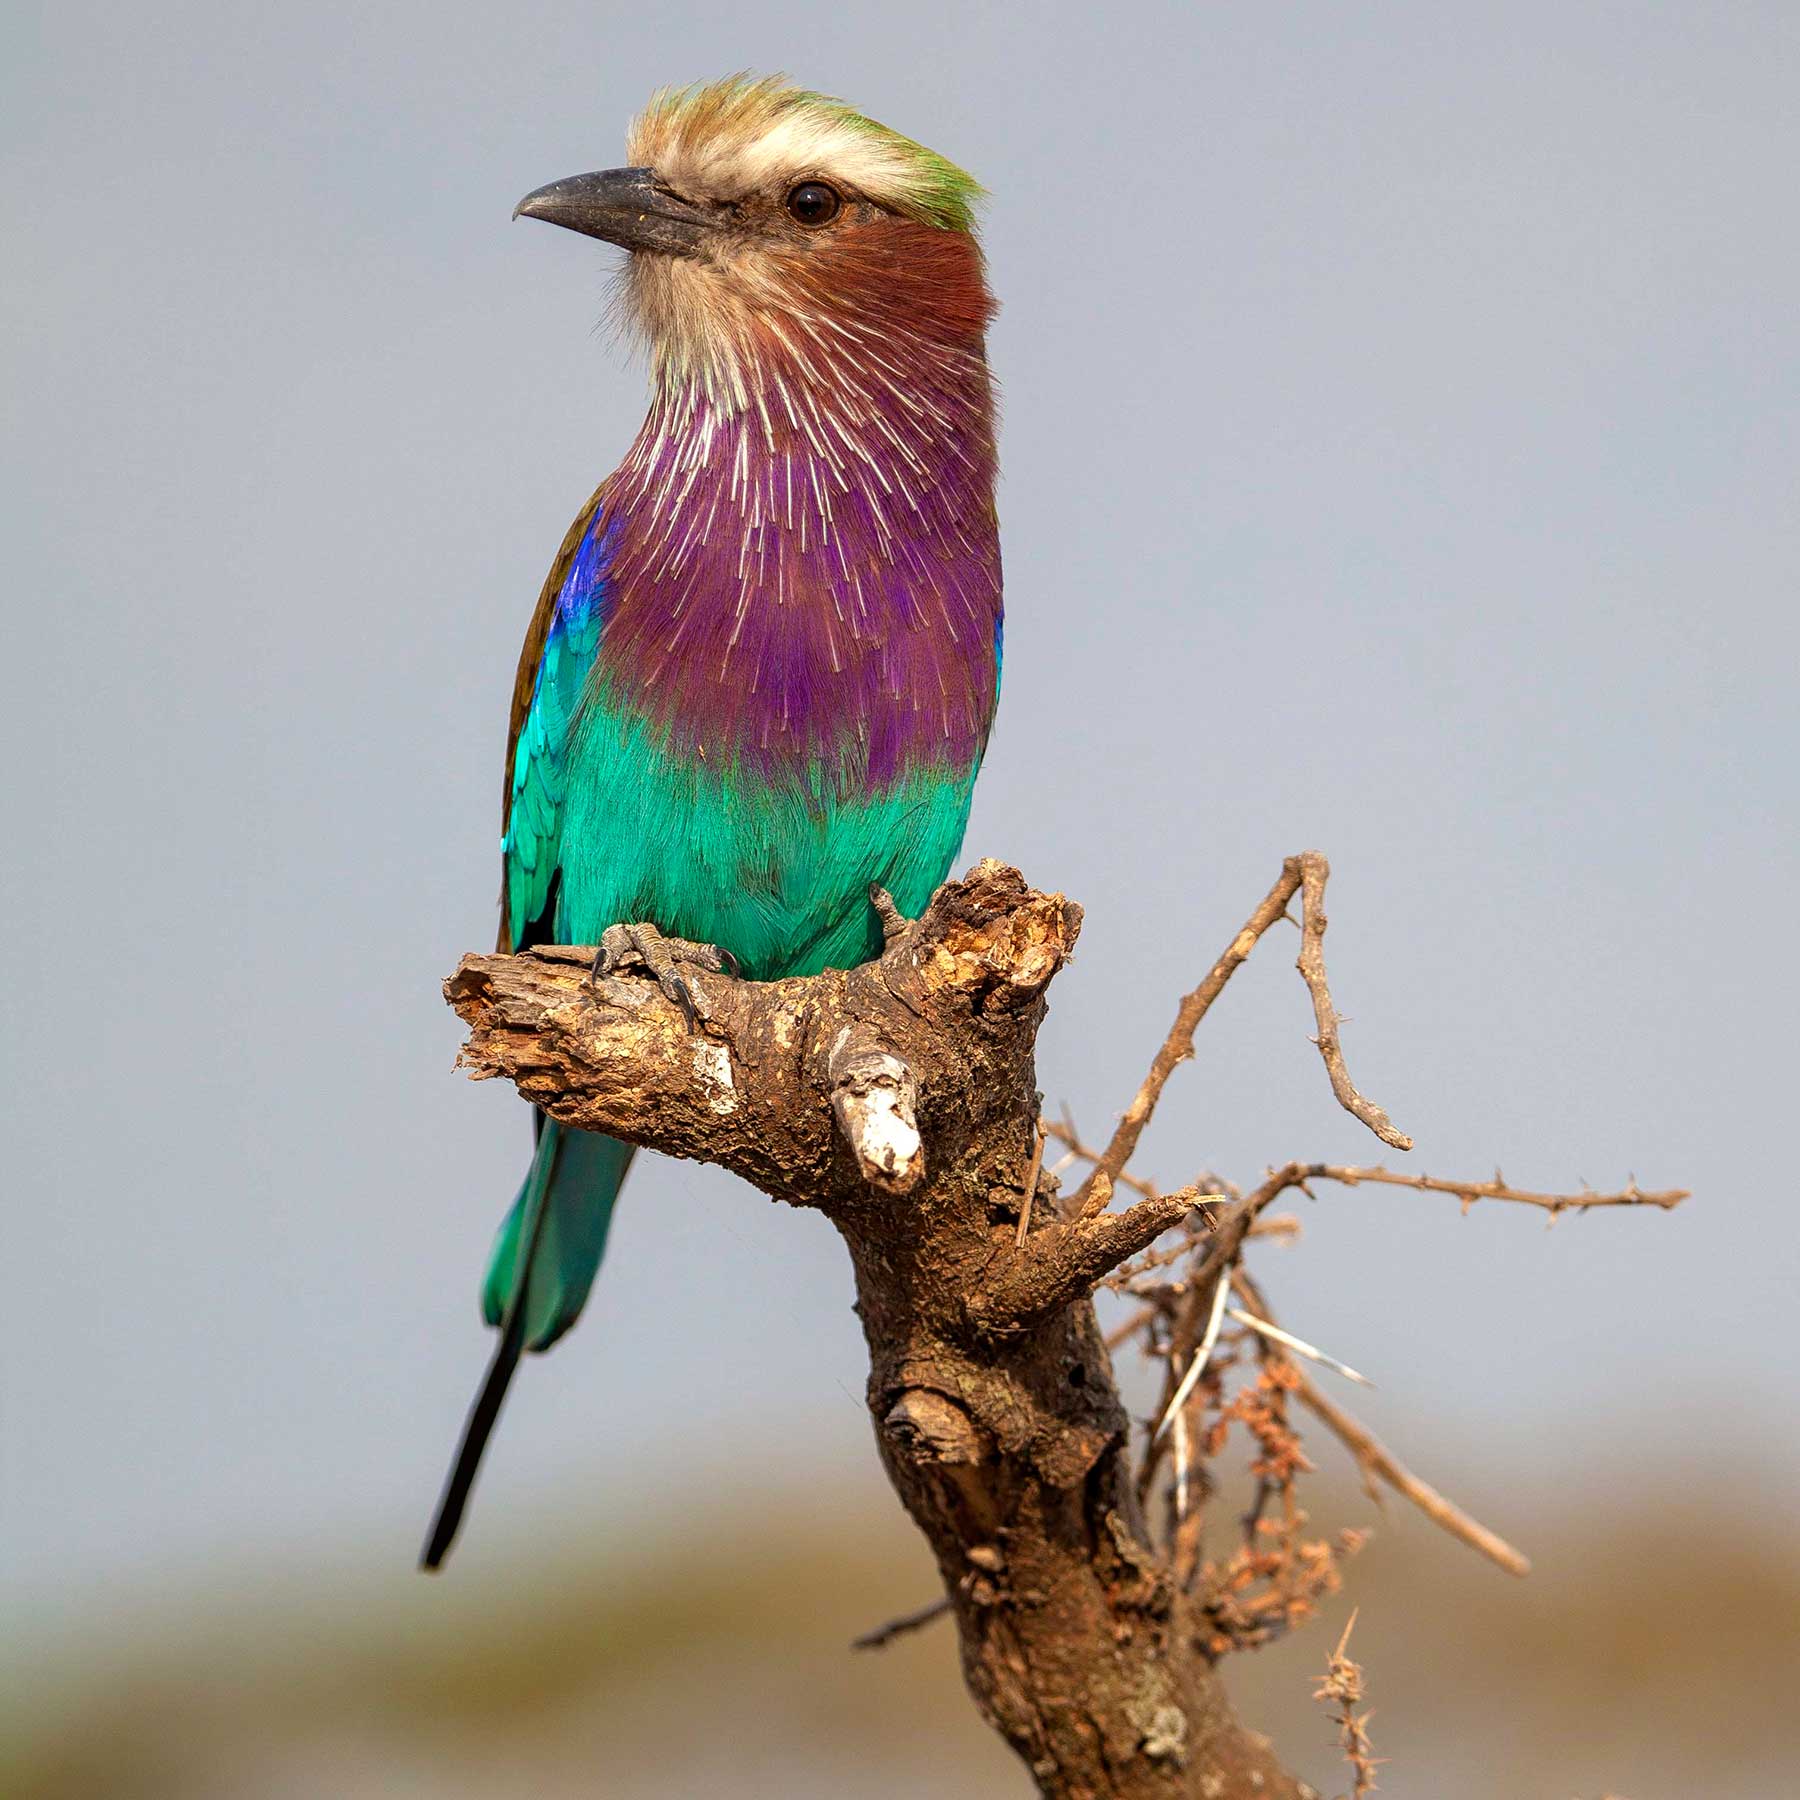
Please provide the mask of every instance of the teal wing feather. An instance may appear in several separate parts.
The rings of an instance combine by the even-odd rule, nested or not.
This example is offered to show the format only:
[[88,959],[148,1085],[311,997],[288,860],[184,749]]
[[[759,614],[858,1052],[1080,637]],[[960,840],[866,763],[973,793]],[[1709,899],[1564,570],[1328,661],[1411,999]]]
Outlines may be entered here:
[[578,522],[571,553],[559,558],[525,647],[533,662],[528,688],[522,667],[519,688],[527,694],[521,711],[515,698],[503,855],[503,943],[511,949],[555,938],[555,905],[576,714],[599,650],[605,605],[609,542],[602,509],[596,504]]
[[[537,1144],[530,1169],[492,1247],[482,1292],[483,1314],[501,1333],[490,1367],[470,1412],[421,1560],[428,1569],[440,1566],[456,1536],[484,1450],[522,1353],[547,1349],[578,1317],[603,1256],[613,1207],[632,1153],[630,1146],[539,1117]],[[564,540],[527,635],[515,688],[508,754],[500,946],[506,951],[556,939],[562,849],[575,720],[601,641],[608,555],[600,495],[595,496]]]

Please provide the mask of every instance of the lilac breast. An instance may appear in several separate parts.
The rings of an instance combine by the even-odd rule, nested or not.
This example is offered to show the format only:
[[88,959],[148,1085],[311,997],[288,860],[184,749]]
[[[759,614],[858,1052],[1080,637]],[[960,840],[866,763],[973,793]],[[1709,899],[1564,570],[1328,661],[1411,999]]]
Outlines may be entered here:
[[597,677],[608,705],[653,718],[673,755],[714,758],[774,777],[824,765],[838,787],[886,788],[912,768],[936,763],[965,771],[980,755],[995,709],[1001,593],[991,399],[985,365],[977,348],[912,369],[890,356],[828,385],[769,374],[752,404],[726,412],[690,389],[663,394],[603,498],[606,536],[612,549]]

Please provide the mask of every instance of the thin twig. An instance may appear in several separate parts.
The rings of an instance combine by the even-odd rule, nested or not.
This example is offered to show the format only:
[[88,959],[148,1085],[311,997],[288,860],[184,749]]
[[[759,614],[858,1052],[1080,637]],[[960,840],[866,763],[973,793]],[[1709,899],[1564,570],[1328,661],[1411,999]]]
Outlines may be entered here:
[[1304,1187],[1306,1175],[1303,1165],[1291,1162],[1272,1172],[1260,1186],[1228,1209],[1209,1242],[1206,1256],[1190,1279],[1192,1299],[1197,1303],[1198,1295],[1207,1292],[1212,1277],[1229,1273],[1262,1211],[1289,1188]]
[[941,1596],[913,1612],[898,1617],[853,1640],[851,1646],[852,1650],[868,1650],[882,1648],[899,1637],[920,1629],[951,1612],[951,1600],[946,1596]]
[[1361,1095],[1349,1078],[1339,1040],[1339,1020],[1327,984],[1322,945],[1327,922],[1323,904],[1329,864],[1322,854],[1307,851],[1284,866],[1284,874],[1297,864],[1302,882],[1302,946],[1296,965],[1311,994],[1318,1034],[1315,1040],[1325,1064],[1333,1091],[1342,1106],[1392,1148],[1410,1151],[1414,1141],[1395,1127],[1385,1111]]
[[[1305,1184],[1303,1165],[1292,1162],[1271,1173],[1261,1186],[1228,1208],[1208,1242],[1206,1254],[1183,1285],[1184,1291],[1171,1333],[1171,1355],[1159,1416],[1166,1416],[1175,1379],[1174,1364],[1201,1330],[1202,1310],[1217,1298],[1214,1282],[1224,1285],[1259,1214],[1287,1189]],[[1148,1493],[1160,1462],[1162,1441],[1152,1434],[1138,1478],[1140,1496]]]
[[1151,1291],[1160,1294],[1179,1288],[1184,1284],[1155,1283],[1142,1290],[1132,1285],[1158,1270],[1192,1255],[1196,1246],[1190,1237],[1160,1250],[1152,1248],[1122,1266],[1102,1284],[1114,1291],[1142,1292],[1146,1298]]
[[1046,1142],[1045,1133],[1040,1123],[1035,1132],[1033,1149],[1025,1179],[1015,1243],[1023,1246],[1030,1227],[1034,1198]]
[[1332,1402],[1302,1370],[1296,1370],[1295,1396],[1339,1437],[1364,1470],[1381,1478],[1441,1527],[1510,1573],[1521,1577],[1531,1572],[1528,1557],[1464,1512],[1434,1488],[1400,1464],[1362,1424]]
[[[1328,1398],[1304,1370],[1294,1366],[1294,1395],[1330,1428],[1352,1454],[1366,1490],[1379,1501],[1373,1478],[1378,1477],[1415,1505],[1441,1527],[1512,1574],[1522,1576],[1530,1573],[1529,1559],[1403,1466],[1361,1423]],[[1266,1319],[1272,1311],[1258,1286],[1245,1270],[1235,1271],[1235,1284],[1252,1307]]]
[[[1096,1166],[1105,1152],[1089,1145],[1080,1138],[1066,1109],[1060,1122],[1042,1118],[1039,1123],[1047,1136],[1064,1145],[1070,1157]],[[1151,1182],[1122,1170],[1114,1178],[1117,1183],[1130,1188],[1145,1198],[1157,1198],[1161,1191]]]
[[1130,1318],[1105,1336],[1104,1343],[1109,1353],[1121,1347],[1146,1326],[1157,1314],[1159,1309],[1152,1305],[1142,1308]]
[[1301,1220],[1294,1214],[1285,1214],[1269,1218],[1260,1219],[1250,1226],[1246,1234],[1247,1238],[1272,1238],[1282,1240],[1284,1244],[1292,1245],[1302,1237],[1304,1228]]
[[1287,904],[1302,883],[1301,858],[1288,858],[1274,886],[1199,985],[1181,1001],[1174,1020],[1142,1084],[1088,1178],[1075,1197],[1075,1211],[1079,1213],[1093,1185],[1103,1176],[1109,1184],[1120,1179],[1174,1069],[1193,1055],[1193,1036],[1213,1002],[1268,928],[1286,913]]
[[1648,1206],[1670,1210],[1689,1197],[1689,1190],[1643,1191],[1632,1179],[1623,1190],[1601,1194],[1584,1187],[1577,1193],[1542,1193],[1515,1188],[1505,1183],[1499,1172],[1488,1182],[1457,1181],[1392,1171],[1380,1166],[1359,1166],[1316,1163],[1302,1166],[1303,1180],[1325,1179],[1353,1187],[1368,1182],[1450,1195],[1462,1200],[1466,1209],[1482,1198],[1534,1205],[1554,1213],[1614,1206]]
[[[1189,1239],[1161,1250],[1152,1249],[1126,1263],[1101,1285],[1112,1291],[1129,1293],[1146,1298],[1153,1294],[1180,1294],[1186,1290],[1187,1282],[1147,1283],[1143,1278],[1192,1254],[1195,1244]],[[1288,1243],[1298,1240],[1302,1233],[1302,1222],[1292,1214],[1257,1220],[1244,1233],[1245,1239],[1276,1238]],[[1240,1193],[1231,1196],[1235,1201],[1243,1198]]]

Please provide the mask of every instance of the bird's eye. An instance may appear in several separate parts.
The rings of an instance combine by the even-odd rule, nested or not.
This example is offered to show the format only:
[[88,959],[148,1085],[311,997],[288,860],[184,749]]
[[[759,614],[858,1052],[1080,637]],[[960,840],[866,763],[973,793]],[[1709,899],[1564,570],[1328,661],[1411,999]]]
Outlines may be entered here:
[[791,217],[804,226],[817,227],[830,222],[840,212],[841,200],[836,190],[826,183],[814,180],[799,183],[790,190],[786,197],[786,208]]

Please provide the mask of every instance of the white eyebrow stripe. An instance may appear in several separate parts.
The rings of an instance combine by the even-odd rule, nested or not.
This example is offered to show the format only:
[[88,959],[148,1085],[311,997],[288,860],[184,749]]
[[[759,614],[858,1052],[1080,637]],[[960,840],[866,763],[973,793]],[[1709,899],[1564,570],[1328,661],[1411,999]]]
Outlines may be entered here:
[[783,116],[755,138],[739,146],[731,160],[751,185],[760,185],[782,174],[831,173],[865,192],[876,194],[910,185],[907,163],[871,134],[828,119],[796,112]]
[[850,187],[878,200],[912,195],[918,187],[917,173],[906,158],[867,131],[816,114],[794,111],[781,116],[751,138],[673,147],[664,167],[665,176],[679,187],[684,181],[722,193],[745,193],[763,189],[781,178],[809,175],[834,176]]

